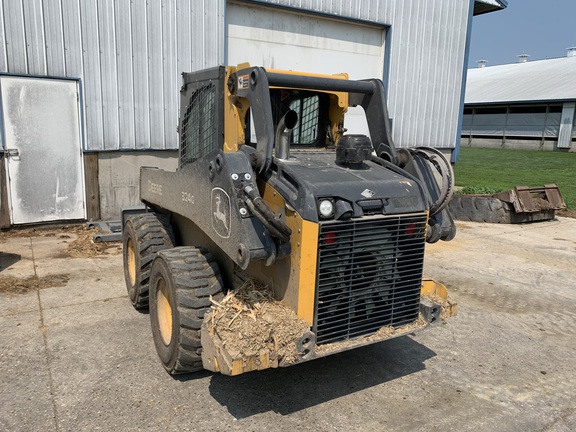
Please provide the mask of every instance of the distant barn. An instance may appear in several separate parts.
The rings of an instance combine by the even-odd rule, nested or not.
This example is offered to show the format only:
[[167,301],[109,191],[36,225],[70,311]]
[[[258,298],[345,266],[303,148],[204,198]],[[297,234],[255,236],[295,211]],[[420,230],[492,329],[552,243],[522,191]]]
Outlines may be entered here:
[[521,54],[519,63],[488,67],[481,67],[468,70],[461,144],[465,146],[515,148],[542,150],[576,151],[575,107],[576,103],[576,48],[569,48],[566,57],[535,61],[527,61],[527,56]]

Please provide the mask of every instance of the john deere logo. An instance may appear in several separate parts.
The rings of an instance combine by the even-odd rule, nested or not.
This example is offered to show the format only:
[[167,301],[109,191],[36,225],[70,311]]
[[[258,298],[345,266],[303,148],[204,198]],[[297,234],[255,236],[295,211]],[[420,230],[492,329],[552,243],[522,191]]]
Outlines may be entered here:
[[231,205],[229,196],[222,188],[212,188],[211,199],[212,225],[214,230],[221,238],[230,238],[231,212]]

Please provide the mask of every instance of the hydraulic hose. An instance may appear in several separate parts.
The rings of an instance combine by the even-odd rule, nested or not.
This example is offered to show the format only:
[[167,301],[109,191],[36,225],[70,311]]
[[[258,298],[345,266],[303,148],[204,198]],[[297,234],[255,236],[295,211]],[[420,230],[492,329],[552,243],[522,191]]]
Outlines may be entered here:
[[429,194],[425,187],[423,180],[404,169],[387,160],[374,155],[371,156],[371,161],[377,164],[389,169],[394,172],[398,174],[408,178],[414,181],[419,188],[422,194],[428,198]]
[[412,150],[416,153],[420,154],[435,168],[440,175],[443,183],[440,186],[440,192],[438,198],[430,207],[430,215],[432,216],[444,210],[452,198],[454,190],[454,176],[452,167],[450,163],[442,153],[436,149],[428,147],[419,147]]
[[254,203],[250,198],[245,200],[247,206],[255,217],[260,220],[260,221],[272,236],[279,239],[284,242],[288,242],[290,237],[285,235],[278,230],[276,228],[256,207]]
[[279,220],[266,203],[260,196],[257,190],[249,186],[245,186],[244,190],[248,197],[246,204],[255,216],[263,223],[273,236],[278,238],[284,241],[288,241],[292,231],[283,221]]
[[[411,154],[420,156],[431,164],[439,173],[442,179],[442,183],[440,186],[440,191],[438,199],[431,203],[429,209],[430,217],[444,210],[452,197],[454,190],[454,177],[452,168],[449,162],[441,152],[433,148],[425,147],[408,148]],[[414,180],[420,185],[426,185],[425,178],[417,178],[423,175],[421,173],[417,176],[396,165],[391,162],[379,157],[373,155],[371,159],[372,161],[412,180]],[[431,195],[428,191],[427,196]]]

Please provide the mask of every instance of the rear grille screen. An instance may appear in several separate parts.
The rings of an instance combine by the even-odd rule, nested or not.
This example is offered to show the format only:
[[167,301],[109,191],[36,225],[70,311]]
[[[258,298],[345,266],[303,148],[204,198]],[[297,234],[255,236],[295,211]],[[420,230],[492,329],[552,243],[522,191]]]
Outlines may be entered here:
[[200,88],[192,94],[183,119],[181,127],[181,156],[180,165],[182,166],[194,161],[204,156],[218,148],[217,133],[216,92],[216,88],[212,83]]
[[372,217],[356,221],[322,223],[319,234],[318,275],[315,323],[315,330],[319,344],[351,339],[374,333],[383,326],[398,327],[412,322],[418,319],[425,239],[426,214]]

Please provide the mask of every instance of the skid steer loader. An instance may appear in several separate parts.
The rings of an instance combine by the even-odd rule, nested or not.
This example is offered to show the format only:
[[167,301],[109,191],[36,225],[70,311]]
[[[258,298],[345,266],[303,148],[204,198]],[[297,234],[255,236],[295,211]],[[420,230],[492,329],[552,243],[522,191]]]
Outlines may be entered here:
[[[410,333],[456,313],[456,306],[449,301],[443,285],[422,280],[425,241],[452,240],[456,228],[446,207],[453,190],[453,174],[449,163],[440,152],[430,148],[396,149],[392,141],[383,83],[377,79],[351,81],[346,74],[332,75],[302,74],[241,64],[236,67],[218,67],[183,75],[179,128],[179,166],[175,173],[148,167],[141,169],[140,195],[146,209],[140,213],[123,213],[123,249],[125,276],[129,297],[135,309],[149,308],[154,342],[163,366],[172,374],[208,369],[230,375],[297,363]],[[211,310],[223,297],[251,279],[267,286],[275,300],[291,310],[305,330],[292,337],[295,354],[289,360],[271,348],[233,351],[214,327]],[[343,120],[349,107],[363,107],[370,135],[346,134]],[[288,322],[272,323],[270,340],[279,326],[291,326]]]

